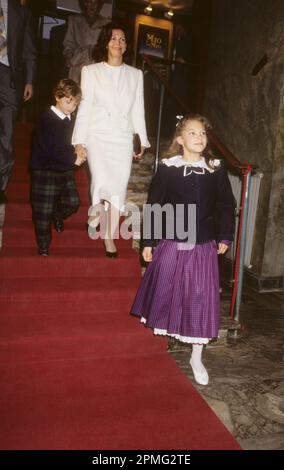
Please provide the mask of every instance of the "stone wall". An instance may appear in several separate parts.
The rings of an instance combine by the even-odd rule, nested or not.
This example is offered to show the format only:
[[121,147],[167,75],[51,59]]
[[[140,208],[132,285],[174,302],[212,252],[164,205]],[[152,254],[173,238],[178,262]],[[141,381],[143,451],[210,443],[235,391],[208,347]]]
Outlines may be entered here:
[[[282,277],[284,272],[284,120],[284,0],[212,0],[212,19],[208,62],[207,83],[203,112],[211,118],[217,134],[230,150],[238,156],[240,160],[255,164],[264,172],[262,181],[252,254],[252,271],[260,277]],[[267,54],[268,61],[256,75],[251,74],[261,59]]]

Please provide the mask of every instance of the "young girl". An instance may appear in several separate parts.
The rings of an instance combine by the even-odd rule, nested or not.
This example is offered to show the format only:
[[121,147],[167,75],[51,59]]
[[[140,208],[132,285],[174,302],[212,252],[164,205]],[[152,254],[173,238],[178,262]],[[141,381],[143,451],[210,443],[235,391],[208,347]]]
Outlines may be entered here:
[[[140,316],[143,323],[154,330],[154,334],[167,335],[187,343],[192,343],[192,351],[190,362],[196,383],[207,385],[209,380],[208,374],[202,362],[203,347],[209,340],[218,336],[219,322],[219,279],[217,254],[224,254],[233,238],[234,228],[234,214],[235,202],[224,163],[211,157],[208,149],[206,132],[210,125],[206,118],[196,114],[186,116],[179,121],[169,153],[175,156],[168,159],[163,159],[151,183],[148,200],[148,204],[172,207],[175,221],[177,222],[178,204],[184,209],[184,223],[188,232],[194,228],[196,232],[196,244],[178,236],[176,229],[170,240],[166,234],[170,233],[169,226],[173,219],[171,213],[167,210],[161,238],[153,253],[156,242],[153,235],[150,239],[144,239],[143,257],[146,262],[150,262],[141,283],[132,308],[132,314]],[[195,227],[191,227],[193,217],[187,217],[189,204],[193,204],[196,210]]]

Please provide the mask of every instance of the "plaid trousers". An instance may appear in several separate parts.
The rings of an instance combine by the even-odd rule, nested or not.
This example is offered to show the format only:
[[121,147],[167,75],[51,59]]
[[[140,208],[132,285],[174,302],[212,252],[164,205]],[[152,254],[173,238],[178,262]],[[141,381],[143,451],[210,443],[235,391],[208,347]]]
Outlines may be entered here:
[[33,170],[32,173],[31,200],[37,244],[40,246],[44,246],[48,247],[51,241],[51,227],[52,221],[56,218],[65,219],[79,208],[80,204],[79,195],[76,186],[74,170],[62,172],[47,170]]

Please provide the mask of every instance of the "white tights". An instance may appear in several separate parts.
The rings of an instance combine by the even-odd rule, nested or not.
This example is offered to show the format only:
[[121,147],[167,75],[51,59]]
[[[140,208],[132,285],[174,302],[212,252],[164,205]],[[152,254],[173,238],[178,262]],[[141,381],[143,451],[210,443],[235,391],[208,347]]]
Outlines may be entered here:
[[198,372],[202,373],[206,370],[202,362],[202,356],[203,348],[203,344],[193,344],[192,347],[191,361],[193,366]]

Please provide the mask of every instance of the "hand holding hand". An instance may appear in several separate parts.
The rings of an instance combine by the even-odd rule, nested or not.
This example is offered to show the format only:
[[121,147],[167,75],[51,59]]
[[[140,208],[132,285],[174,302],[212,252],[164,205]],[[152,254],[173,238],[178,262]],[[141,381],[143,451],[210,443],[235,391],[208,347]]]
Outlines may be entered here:
[[152,247],[145,247],[143,250],[142,254],[144,261],[149,262],[153,261],[152,260]]
[[74,150],[77,157],[82,158],[85,160],[86,160],[87,156],[87,151],[85,147],[81,144],[76,144],[75,146],[75,150]]
[[86,158],[84,158],[77,156],[77,157],[74,163],[76,166],[81,166],[86,160]]

